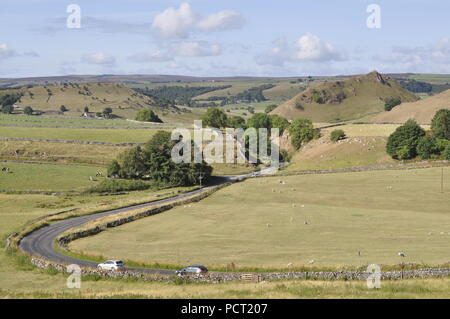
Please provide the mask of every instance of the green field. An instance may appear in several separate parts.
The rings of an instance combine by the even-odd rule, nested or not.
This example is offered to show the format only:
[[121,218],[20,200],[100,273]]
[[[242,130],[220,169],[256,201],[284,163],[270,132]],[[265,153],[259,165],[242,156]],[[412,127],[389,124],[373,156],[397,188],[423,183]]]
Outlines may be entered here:
[[105,129],[90,129],[60,128],[10,127],[0,127],[0,137],[23,138],[48,139],[61,140],[90,141],[114,143],[140,143],[147,142],[158,130],[138,129],[129,130],[125,129],[117,129],[113,130]]
[[276,178],[255,179],[233,185],[196,204],[173,209],[169,212],[112,229],[93,237],[79,240],[70,244],[73,250],[85,253],[133,260],[150,263],[155,262],[179,264],[203,264],[220,267],[232,262],[238,266],[275,267],[282,268],[291,263],[296,266],[304,266],[314,259],[314,265],[335,267],[364,265],[369,263],[386,264],[400,263],[397,253],[403,250],[407,255],[406,262],[424,263],[436,265],[449,262],[450,236],[450,184],[450,168],[445,168],[445,194],[440,193],[440,167],[422,170],[386,171],[296,176]]
[[[90,186],[92,186],[97,182],[89,181],[90,176],[96,177],[96,172],[102,172],[105,177],[106,171],[103,167],[74,165],[40,164],[0,163],[0,167],[6,167],[10,169],[10,173],[1,172],[0,179],[0,190],[5,191],[24,191],[28,190],[39,191],[57,192],[70,191],[80,191]],[[99,181],[104,178],[98,177]]]

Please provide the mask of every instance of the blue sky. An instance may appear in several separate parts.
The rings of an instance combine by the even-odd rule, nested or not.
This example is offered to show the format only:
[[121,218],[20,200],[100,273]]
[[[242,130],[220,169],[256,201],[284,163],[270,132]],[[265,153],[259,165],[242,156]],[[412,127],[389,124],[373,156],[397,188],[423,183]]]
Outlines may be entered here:
[[[302,0],[232,0],[222,1],[200,0],[171,1],[167,0],[130,0],[124,1],[106,0],[3,0],[0,15],[0,77],[13,77],[79,74],[176,74],[206,76],[233,76],[240,75],[273,76],[327,75],[364,73],[376,69],[381,72],[450,73],[450,23],[448,18],[450,3],[445,0],[347,0],[343,1],[329,0],[306,1]],[[77,4],[81,9],[81,29],[69,29],[66,22],[69,15],[66,11],[69,4]],[[368,28],[366,21],[370,14],[366,11],[369,4],[377,4],[381,10],[381,28]]]

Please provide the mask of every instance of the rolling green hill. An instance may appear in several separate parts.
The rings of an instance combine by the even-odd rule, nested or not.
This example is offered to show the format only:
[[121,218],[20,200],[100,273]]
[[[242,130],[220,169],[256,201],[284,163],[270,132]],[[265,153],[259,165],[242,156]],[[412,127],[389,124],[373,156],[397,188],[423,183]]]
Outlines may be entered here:
[[303,117],[308,118],[316,122],[336,122],[361,118],[368,115],[380,113],[384,110],[384,104],[386,100],[395,97],[399,98],[405,102],[410,102],[417,101],[418,97],[402,88],[399,83],[388,77],[384,77],[375,71],[365,75],[352,77],[341,81],[322,82],[313,84],[307,89],[290,100],[284,103],[271,113],[290,118]]
[[165,107],[155,99],[136,92],[122,84],[114,83],[85,83],[81,84],[69,82],[62,85],[26,87],[14,90],[23,94],[17,105],[22,107],[29,106],[36,110],[47,112],[58,112],[63,104],[68,111],[67,115],[79,115],[83,112],[85,107],[88,107],[90,112],[101,112],[108,107],[112,109],[115,115],[133,119],[137,111],[143,108],[149,108],[164,116],[169,117],[182,114],[177,108]]

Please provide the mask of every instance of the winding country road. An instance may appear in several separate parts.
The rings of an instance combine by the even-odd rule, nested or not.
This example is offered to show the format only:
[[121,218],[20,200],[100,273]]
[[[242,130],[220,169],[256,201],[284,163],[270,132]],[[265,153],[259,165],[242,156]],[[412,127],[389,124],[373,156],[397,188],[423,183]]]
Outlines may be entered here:
[[[78,227],[86,223],[100,218],[138,209],[166,203],[181,199],[203,192],[205,192],[219,185],[230,182],[234,182],[243,178],[250,177],[251,173],[246,175],[223,177],[221,181],[214,185],[206,187],[176,196],[147,203],[113,210],[90,215],[71,218],[56,222],[41,228],[27,235],[20,241],[19,248],[29,255],[42,258],[51,261],[64,264],[76,264],[83,268],[96,268],[98,263],[75,258],[63,254],[56,250],[54,246],[55,240],[63,233],[70,229]],[[153,274],[164,274],[162,275],[174,274],[174,271],[157,269],[127,267],[128,270]]]

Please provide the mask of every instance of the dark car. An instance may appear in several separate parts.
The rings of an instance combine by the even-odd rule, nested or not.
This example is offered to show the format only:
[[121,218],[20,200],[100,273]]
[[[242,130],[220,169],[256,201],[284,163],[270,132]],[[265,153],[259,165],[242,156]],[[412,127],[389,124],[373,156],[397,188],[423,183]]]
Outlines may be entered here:
[[208,272],[208,270],[205,266],[199,265],[195,265],[193,266],[189,266],[180,270],[177,270],[176,273],[178,276],[187,275],[199,275],[204,274]]

